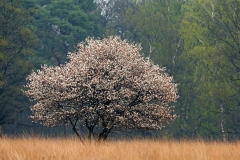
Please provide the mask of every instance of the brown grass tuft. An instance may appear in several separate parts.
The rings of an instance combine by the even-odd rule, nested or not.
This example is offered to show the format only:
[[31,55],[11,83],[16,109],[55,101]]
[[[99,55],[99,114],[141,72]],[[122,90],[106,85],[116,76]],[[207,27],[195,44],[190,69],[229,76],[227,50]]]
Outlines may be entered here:
[[188,141],[186,140],[178,141],[156,140],[152,140],[110,141],[100,143],[94,142],[85,142],[85,146],[78,140],[73,138],[67,139],[41,138],[10,138],[4,137],[0,139],[0,159],[3,160],[78,160],[82,159],[87,160],[160,160],[158,159],[165,160],[235,160],[240,159],[240,142],[223,143],[219,142]]

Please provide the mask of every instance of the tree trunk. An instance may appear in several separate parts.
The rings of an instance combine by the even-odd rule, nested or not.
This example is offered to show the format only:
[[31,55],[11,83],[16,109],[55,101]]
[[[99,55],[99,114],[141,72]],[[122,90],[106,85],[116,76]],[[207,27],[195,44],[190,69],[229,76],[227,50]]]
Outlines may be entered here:
[[3,135],[3,132],[1,124],[0,126],[0,137],[4,136]]
[[77,123],[78,119],[75,121],[75,123],[73,123],[73,122],[69,117],[69,120],[72,126],[72,129],[76,134],[82,143],[84,143],[81,137],[76,128]]
[[93,127],[89,127],[88,130],[88,140],[91,141],[92,141],[93,135]]
[[82,139],[75,126],[73,126],[72,130],[73,128],[73,130],[76,134],[82,143],[84,143]]
[[19,122],[18,124],[19,120],[19,112],[16,112],[16,116],[15,125],[15,133],[17,136],[19,128]]
[[34,122],[33,125],[33,136],[37,136],[38,134],[38,124]]
[[224,111],[222,103],[220,106],[221,112],[221,126],[222,138],[223,142],[226,142],[226,136],[224,122]]
[[112,127],[110,128],[104,128],[100,134],[99,133],[98,140],[101,141],[105,141],[108,137],[108,136],[111,131]]
[[64,134],[65,139],[67,136],[67,125],[65,123],[63,126]]
[[97,124],[99,120],[99,116],[97,116],[97,117],[90,126],[87,118],[85,121],[86,125],[86,126],[88,130],[88,140],[91,141],[93,137],[93,132],[94,128]]

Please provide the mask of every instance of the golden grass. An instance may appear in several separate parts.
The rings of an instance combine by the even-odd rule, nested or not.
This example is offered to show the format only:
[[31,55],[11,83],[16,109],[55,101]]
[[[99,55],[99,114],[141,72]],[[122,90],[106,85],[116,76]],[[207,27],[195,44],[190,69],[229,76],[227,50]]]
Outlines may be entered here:
[[32,138],[10,138],[4,137],[0,139],[0,159],[3,160],[236,160],[240,159],[240,142],[225,143],[217,142],[190,141],[184,140],[180,141],[154,140],[111,141],[99,143],[95,142],[85,142],[85,146],[78,140],[74,139]]

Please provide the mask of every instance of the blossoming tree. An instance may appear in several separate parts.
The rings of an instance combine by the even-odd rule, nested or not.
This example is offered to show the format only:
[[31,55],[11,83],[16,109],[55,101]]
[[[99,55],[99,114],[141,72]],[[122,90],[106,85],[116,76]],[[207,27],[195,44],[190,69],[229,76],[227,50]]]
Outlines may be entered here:
[[101,130],[97,134],[99,140],[105,140],[113,128],[142,129],[161,129],[163,124],[175,118],[172,108],[169,104],[176,101],[177,97],[177,90],[176,85],[172,81],[172,77],[165,73],[165,69],[153,64],[153,62],[145,58],[139,53],[141,49],[140,45],[132,44],[125,40],[122,40],[118,37],[110,37],[108,38],[95,40],[91,38],[86,39],[86,42],[79,43],[77,51],[73,53],[68,54],[69,61],[61,66],[53,67],[44,66],[36,72],[33,71],[27,78],[28,82],[24,92],[30,99],[36,101],[35,105],[31,107],[33,120],[42,122],[45,126],[53,126],[62,125],[66,123],[72,125],[74,132],[80,137],[79,131],[77,129],[77,125],[85,125],[89,132],[88,137],[91,138],[96,127]]

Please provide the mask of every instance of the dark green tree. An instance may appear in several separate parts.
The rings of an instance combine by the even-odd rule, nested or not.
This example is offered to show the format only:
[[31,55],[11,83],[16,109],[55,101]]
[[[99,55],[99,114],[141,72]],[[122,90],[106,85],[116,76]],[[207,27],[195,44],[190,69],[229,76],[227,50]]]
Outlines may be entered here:
[[83,40],[88,36],[101,37],[101,31],[100,26],[97,17],[101,15],[96,12],[96,5],[93,1],[85,0],[59,0],[53,0],[50,2],[42,3],[41,1],[37,1],[39,5],[38,6],[38,11],[35,17],[35,24],[37,28],[37,34],[40,41],[38,48],[38,57],[35,58],[37,64],[45,64],[43,63],[51,64],[55,64],[59,65],[65,61],[66,56],[69,51],[75,51],[77,43]]
[[32,48],[36,43],[36,38],[29,24],[33,20],[30,15],[30,11],[26,10],[22,5],[23,1],[19,0],[2,0],[0,3],[0,126],[7,123],[12,123],[14,119],[11,114],[20,110],[24,107],[24,103],[23,103],[25,99],[22,95],[21,91],[22,85],[33,66],[28,60],[29,56],[33,54]]

